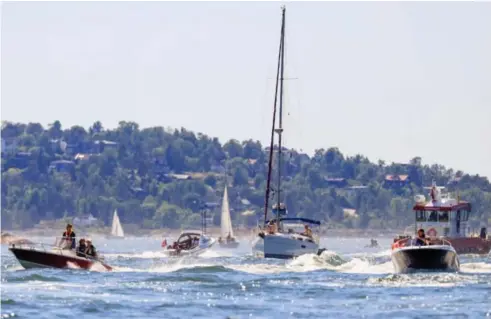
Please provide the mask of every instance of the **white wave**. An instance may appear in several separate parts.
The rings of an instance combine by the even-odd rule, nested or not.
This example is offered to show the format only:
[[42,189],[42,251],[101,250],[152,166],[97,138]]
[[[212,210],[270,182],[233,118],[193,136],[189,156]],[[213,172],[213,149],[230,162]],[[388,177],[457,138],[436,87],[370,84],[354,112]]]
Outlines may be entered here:
[[466,272],[473,273],[491,273],[491,265],[490,263],[482,262],[478,262],[476,263],[469,263],[461,264],[461,272],[468,273]]
[[108,257],[119,258],[117,257],[126,258],[134,258],[145,259],[162,258],[166,258],[167,256],[164,251],[144,251],[146,252],[138,253],[118,253],[106,254],[103,256]]
[[69,261],[67,261],[66,266],[67,264],[67,268],[72,269],[82,269],[75,263],[73,263]]

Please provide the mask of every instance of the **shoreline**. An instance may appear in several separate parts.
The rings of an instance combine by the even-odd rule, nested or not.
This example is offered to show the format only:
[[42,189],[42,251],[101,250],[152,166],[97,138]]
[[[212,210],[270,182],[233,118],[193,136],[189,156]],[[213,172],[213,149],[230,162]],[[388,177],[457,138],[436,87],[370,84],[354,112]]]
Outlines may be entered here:
[[[392,229],[321,229],[320,236],[329,238],[336,237],[343,237],[347,238],[356,237],[393,237],[404,232],[404,228],[396,230]],[[41,237],[58,237],[64,232],[64,227],[57,228],[47,227],[37,227],[23,230],[10,230],[2,229],[2,233],[7,233],[18,238]],[[163,228],[161,229],[138,229],[134,231],[126,231],[125,234],[128,237],[151,237],[155,238],[172,237],[178,236],[181,232],[181,229],[175,229]],[[85,237],[96,236],[110,236],[110,227],[99,227],[95,228],[83,227],[74,228],[75,233]],[[238,237],[250,237],[254,232],[255,228],[239,228],[234,230],[234,235]],[[206,232],[218,238],[220,235],[220,227],[209,227]]]

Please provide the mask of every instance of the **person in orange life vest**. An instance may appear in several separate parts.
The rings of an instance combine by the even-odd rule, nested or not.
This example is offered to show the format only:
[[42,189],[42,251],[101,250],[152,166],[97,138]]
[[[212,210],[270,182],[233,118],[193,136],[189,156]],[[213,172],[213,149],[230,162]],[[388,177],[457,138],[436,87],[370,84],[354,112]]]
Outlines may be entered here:
[[71,224],[67,224],[66,229],[62,236],[64,240],[71,241],[70,248],[70,249],[74,249],[76,246],[76,239],[75,241],[76,236],[74,232],[73,233],[73,228]]

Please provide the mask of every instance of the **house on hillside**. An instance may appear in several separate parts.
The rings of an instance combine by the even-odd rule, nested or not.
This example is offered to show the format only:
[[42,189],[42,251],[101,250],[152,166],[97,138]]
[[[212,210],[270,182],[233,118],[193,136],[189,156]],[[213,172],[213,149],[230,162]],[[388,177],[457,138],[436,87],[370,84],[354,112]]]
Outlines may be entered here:
[[80,226],[86,226],[84,227],[91,226],[97,224],[98,220],[99,219],[95,218],[92,214],[86,214],[84,215],[75,217],[74,219],[73,217],[73,225],[74,223],[75,227]]
[[400,188],[409,185],[409,176],[407,175],[386,175],[384,182],[384,187],[389,188]]
[[344,178],[331,178],[325,177],[324,179],[326,187],[327,186],[329,186],[338,188],[342,188],[347,186],[348,185],[346,179]]
[[14,137],[15,138],[1,138],[1,152],[2,156],[6,155],[7,154],[12,154],[16,152],[18,145],[18,139]]
[[347,191],[351,194],[355,194],[366,190],[367,188],[368,190],[368,186],[364,185],[357,185],[355,186],[349,186],[347,189]]
[[32,154],[29,152],[17,152],[13,158],[11,158],[10,162],[11,166],[16,168],[21,169],[27,168],[32,157]]
[[52,151],[58,153],[65,153],[66,147],[67,147],[67,143],[61,139],[52,139],[49,141]]
[[92,149],[94,153],[103,153],[105,149],[117,149],[118,145],[118,143],[116,142],[105,140],[98,140],[93,143],[93,149]]
[[75,164],[73,161],[63,160],[58,160],[50,163],[49,169],[50,171],[54,171],[62,173],[70,173],[70,174],[74,173],[75,168]]

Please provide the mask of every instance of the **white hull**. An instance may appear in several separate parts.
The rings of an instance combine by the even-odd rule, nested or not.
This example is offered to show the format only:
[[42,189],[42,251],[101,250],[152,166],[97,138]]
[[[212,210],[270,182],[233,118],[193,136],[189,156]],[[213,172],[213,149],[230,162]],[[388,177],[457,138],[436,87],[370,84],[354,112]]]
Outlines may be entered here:
[[197,255],[204,252],[205,251],[210,248],[215,244],[216,240],[213,238],[206,237],[201,235],[199,245],[192,249],[188,250],[183,249],[178,252],[177,250],[173,249],[168,249],[164,251],[169,257],[175,257],[190,256]]
[[289,234],[278,233],[274,234],[265,234],[264,238],[258,237],[253,243],[253,252],[255,256],[267,258],[290,259],[306,254],[317,254],[319,249],[319,244],[307,237],[296,234]]
[[391,256],[395,271],[399,273],[404,273],[421,270],[453,271],[459,271],[460,267],[460,263],[456,251],[452,246],[446,245],[429,245],[427,246],[410,246],[393,249]]

